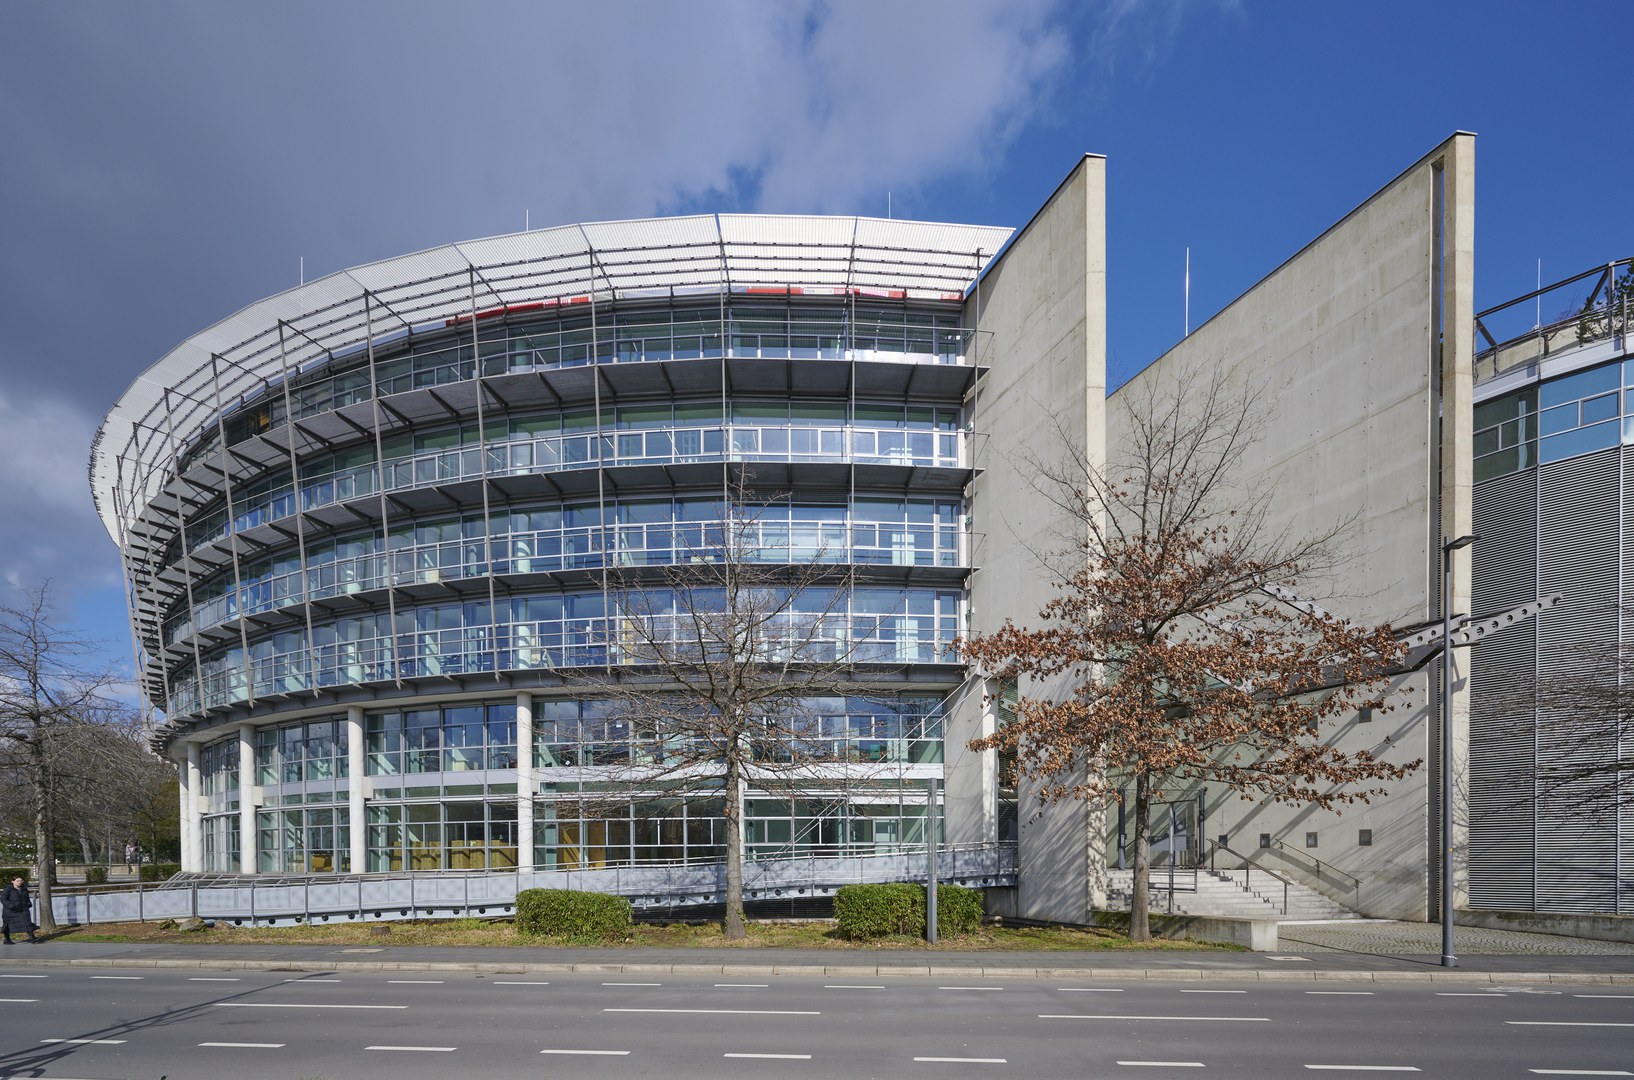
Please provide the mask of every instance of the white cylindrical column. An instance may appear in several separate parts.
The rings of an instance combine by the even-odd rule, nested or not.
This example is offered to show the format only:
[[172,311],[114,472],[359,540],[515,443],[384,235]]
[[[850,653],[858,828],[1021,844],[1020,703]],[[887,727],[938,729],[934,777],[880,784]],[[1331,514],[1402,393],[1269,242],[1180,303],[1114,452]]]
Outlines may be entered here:
[[238,729],[239,771],[239,837],[240,857],[239,872],[243,874],[256,874],[258,867],[256,813],[259,804],[255,752],[254,726],[245,723]]
[[[185,863],[189,849],[188,829],[189,825],[189,775],[185,758],[176,762],[178,785],[178,858]],[[151,858],[157,862],[159,856],[157,851],[149,853]]]
[[532,698],[530,694],[519,693],[516,704],[517,761],[516,768],[517,794],[518,868],[521,872],[534,870],[534,836],[533,721]]
[[361,705],[348,706],[346,721],[349,775],[348,780],[349,810],[350,867],[352,873],[364,872],[367,860],[366,792],[364,714]]
[[183,848],[181,862],[183,871],[198,872],[203,870],[202,824],[199,806],[199,793],[202,789],[200,767],[200,745],[196,742],[188,742],[186,746],[185,779],[182,785],[182,834]]

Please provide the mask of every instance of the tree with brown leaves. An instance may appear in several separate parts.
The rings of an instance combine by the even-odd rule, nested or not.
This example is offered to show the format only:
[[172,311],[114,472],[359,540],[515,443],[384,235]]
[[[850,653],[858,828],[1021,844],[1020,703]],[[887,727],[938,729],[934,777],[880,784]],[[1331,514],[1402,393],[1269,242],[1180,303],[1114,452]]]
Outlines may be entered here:
[[1336,532],[1294,540],[1267,527],[1267,492],[1240,492],[1234,476],[1256,434],[1259,395],[1217,378],[1181,379],[1120,394],[1130,435],[1117,458],[1104,466],[1082,453],[1063,465],[1037,468],[1040,489],[1078,530],[1067,562],[1053,561],[1058,590],[1031,627],[1012,624],[962,642],[962,653],[990,678],[1021,685],[1012,721],[970,747],[1015,751],[1020,772],[1044,799],[1117,800],[1128,783],[1134,787],[1132,939],[1148,939],[1150,809],[1169,788],[1207,782],[1258,798],[1328,807],[1382,795],[1379,782],[1399,779],[1418,765],[1394,766],[1363,750],[1347,752],[1322,740],[1320,723],[1362,708],[1384,709],[1385,672],[1401,653],[1389,626],[1366,627],[1284,599],[1316,572],[1330,567]]

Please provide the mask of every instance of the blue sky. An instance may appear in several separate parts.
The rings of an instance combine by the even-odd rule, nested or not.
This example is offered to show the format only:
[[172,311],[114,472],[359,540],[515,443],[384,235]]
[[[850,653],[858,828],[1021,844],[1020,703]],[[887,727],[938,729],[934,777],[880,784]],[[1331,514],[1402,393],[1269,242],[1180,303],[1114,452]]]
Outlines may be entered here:
[[1476,303],[1485,307],[1532,289],[1540,258],[1546,282],[1634,253],[1634,216],[1626,212],[1634,145],[1626,69],[1634,4],[1153,0],[865,2],[533,3],[75,3],[11,0],[0,17],[0,439],[0,590],[52,579],[66,621],[105,641],[114,661],[130,655],[115,550],[93,513],[84,475],[90,434],[125,385],[175,343],[252,301],[324,272],[457,240],[564,222],[710,210],[859,213],[900,217],[1021,226],[1085,151],[1108,155],[1110,375],[1120,382],[1181,336],[1183,253],[1192,248],[1192,325],[1208,317],[1458,128],[1477,132]]

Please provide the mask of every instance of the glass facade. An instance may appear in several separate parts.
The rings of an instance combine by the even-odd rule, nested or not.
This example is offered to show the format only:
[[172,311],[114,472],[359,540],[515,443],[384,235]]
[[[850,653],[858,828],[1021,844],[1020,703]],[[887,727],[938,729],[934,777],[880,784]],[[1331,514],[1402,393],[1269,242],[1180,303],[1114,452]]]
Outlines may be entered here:
[[[924,235],[925,252],[867,249],[894,269],[847,267],[833,285],[740,286],[562,295],[543,265],[501,273],[508,302],[486,310],[446,282],[374,289],[298,341],[286,314],[222,355],[232,372],[259,371],[256,386],[187,398],[223,407],[170,418],[162,462],[149,462],[151,445],[118,451],[152,464],[156,487],[130,497],[128,574],[149,698],[163,702],[172,757],[190,740],[200,744],[199,819],[189,827],[187,868],[285,874],[493,871],[709,861],[725,854],[723,780],[707,762],[661,782],[649,771],[681,756],[676,734],[617,714],[596,685],[648,662],[651,642],[689,642],[689,616],[725,594],[714,573],[736,558],[768,566],[823,567],[821,583],[767,587],[781,606],[756,640],[759,660],[853,666],[855,695],[808,700],[767,730],[743,807],[751,855],[884,850],[923,840],[923,780],[943,774],[942,699],[963,681],[951,649],[963,627],[971,532],[965,493],[974,474],[967,399],[976,378],[963,294],[986,258],[935,247],[951,237],[996,250],[1009,231],[896,225]],[[782,776],[794,761],[822,763],[801,786]],[[807,269],[810,251],[792,247],[778,258]],[[903,277],[905,287],[838,283]],[[253,765],[241,776],[242,725]],[[533,737],[518,741],[529,700]]]
[[1634,359],[1582,370],[1477,404],[1474,417],[1474,475],[1477,482],[1623,444],[1634,444]]

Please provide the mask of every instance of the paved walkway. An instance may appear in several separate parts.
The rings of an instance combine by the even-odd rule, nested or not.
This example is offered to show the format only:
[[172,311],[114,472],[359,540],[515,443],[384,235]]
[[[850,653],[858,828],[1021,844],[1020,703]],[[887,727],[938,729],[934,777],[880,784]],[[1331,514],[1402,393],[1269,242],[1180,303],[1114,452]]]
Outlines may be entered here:
[[1589,982],[1634,985],[1634,945],[1527,933],[1458,927],[1455,940],[1460,962],[1456,971],[1439,967],[1439,926],[1432,924],[1382,922],[1284,923],[1279,953],[1135,950],[1106,951],[952,952],[913,950],[816,950],[745,948],[598,949],[594,948],[267,945],[215,940],[158,944],[134,944],[58,941],[0,948],[0,966],[180,967],[226,969],[401,971],[406,970],[470,971],[475,973],[572,972],[793,975],[950,976],[1001,978],[1206,979],[1379,981],[1422,980],[1499,984],[1526,982]]
[[[1308,954],[1344,953],[1404,956],[1431,954],[1439,957],[1441,945],[1439,923],[1370,921],[1288,922],[1279,923],[1279,949],[1289,953]],[[1454,930],[1454,952],[1461,957],[1490,956],[1622,956],[1634,958],[1634,943],[1617,942],[1494,929],[1459,926]]]

